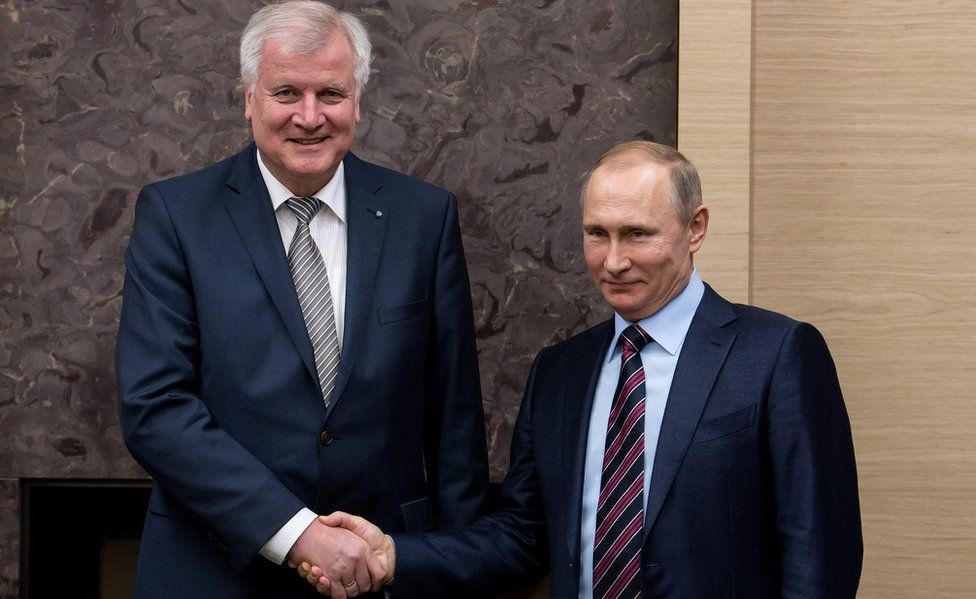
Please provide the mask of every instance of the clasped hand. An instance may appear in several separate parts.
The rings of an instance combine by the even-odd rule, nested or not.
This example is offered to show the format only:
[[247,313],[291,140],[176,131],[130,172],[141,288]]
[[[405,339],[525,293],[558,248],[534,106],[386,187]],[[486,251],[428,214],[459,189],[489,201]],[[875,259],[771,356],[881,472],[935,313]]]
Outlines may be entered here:
[[392,540],[377,527],[365,519],[342,512],[335,512],[327,516],[319,516],[297,540],[288,555],[288,564],[320,593],[338,599],[353,597],[366,592],[377,591],[387,582],[392,579],[395,567],[395,552]]

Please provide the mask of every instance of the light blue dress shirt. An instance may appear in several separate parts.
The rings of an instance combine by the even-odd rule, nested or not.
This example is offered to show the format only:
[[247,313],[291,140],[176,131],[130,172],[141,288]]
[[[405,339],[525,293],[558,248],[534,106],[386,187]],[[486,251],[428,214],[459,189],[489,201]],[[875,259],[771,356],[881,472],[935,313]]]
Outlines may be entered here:
[[[704,283],[694,269],[686,288],[655,314],[638,322],[641,326],[654,339],[641,350],[640,355],[645,374],[645,451],[644,498],[645,509],[652,476],[654,459],[667,399],[678,359],[689,327],[704,293]],[[604,360],[597,384],[590,418],[585,460],[581,518],[580,599],[592,599],[593,543],[609,415],[620,372],[621,351],[618,339],[623,330],[631,324],[619,315],[614,315],[615,336]]]

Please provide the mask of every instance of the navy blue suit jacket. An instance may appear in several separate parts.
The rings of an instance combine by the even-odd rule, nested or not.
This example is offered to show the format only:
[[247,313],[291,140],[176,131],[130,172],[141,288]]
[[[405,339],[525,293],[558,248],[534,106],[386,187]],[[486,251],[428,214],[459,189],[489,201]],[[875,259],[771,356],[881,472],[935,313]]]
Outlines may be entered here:
[[[680,354],[665,411],[647,502],[641,576],[644,597],[709,599],[799,597],[840,599],[854,597],[859,578],[862,548],[855,465],[850,428],[835,369],[823,338],[813,327],[758,308],[730,304],[707,287]],[[394,535],[398,557],[394,588],[425,597],[457,597],[497,593],[531,581],[550,568],[553,599],[574,599],[578,596],[581,499],[588,424],[597,378],[614,331],[610,320],[539,353],[533,366],[514,433],[510,470],[504,483],[501,510],[460,531],[422,535]]]
[[200,171],[144,187],[140,194],[126,259],[124,299],[117,350],[121,427],[130,452],[155,480],[141,548],[136,594],[140,597],[311,597],[315,591],[286,567],[274,565],[256,554],[262,545],[304,505],[321,514],[338,509],[363,515],[391,532],[448,528],[472,521],[481,509],[487,485],[487,459],[469,286],[453,196],[446,191],[347,155],[345,161],[347,195],[348,257],[344,344],[333,399],[327,412],[319,391],[313,355],[273,210],[251,145],[239,154]]

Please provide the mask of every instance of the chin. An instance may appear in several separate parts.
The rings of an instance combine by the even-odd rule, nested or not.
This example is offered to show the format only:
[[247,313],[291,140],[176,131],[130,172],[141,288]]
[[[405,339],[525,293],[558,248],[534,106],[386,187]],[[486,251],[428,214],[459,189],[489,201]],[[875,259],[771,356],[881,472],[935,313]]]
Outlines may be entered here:
[[287,165],[289,171],[296,173],[300,173],[304,175],[313,175],[322,173],[328,171],[331,165],[330,161],[323,157],[316,157],[313,159],[297,160]]
[[630,305],[610,304],[610,307],[619,315],[627,320],[632,320],[630,316],[637,312],[636,308]]
[[618,301],[614,303],[608,302],[611,308],[618,314],[626,320],[633,322],[639,321],[653,313],[649,311],[647,303],[634,300],[634,302],[629,302],[623,303]]

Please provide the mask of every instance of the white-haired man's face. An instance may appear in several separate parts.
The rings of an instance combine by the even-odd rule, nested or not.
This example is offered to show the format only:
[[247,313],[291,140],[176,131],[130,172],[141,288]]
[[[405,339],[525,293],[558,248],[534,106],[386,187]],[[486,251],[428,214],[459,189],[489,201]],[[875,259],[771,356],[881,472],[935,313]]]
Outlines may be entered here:
[[346,36],[339,34],[320,50],[310,54],[285,54],[277,43],[269,42],[265,44],[256,82],[245,90],[245,118],[251,122],[253,137],[266,165],[273,175],[294,193],[301,196],[312,195],[329,181],[354,141],[356,125],[360,119],[359,103],[355,91],[353,52]]

